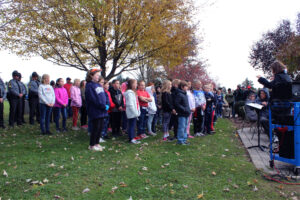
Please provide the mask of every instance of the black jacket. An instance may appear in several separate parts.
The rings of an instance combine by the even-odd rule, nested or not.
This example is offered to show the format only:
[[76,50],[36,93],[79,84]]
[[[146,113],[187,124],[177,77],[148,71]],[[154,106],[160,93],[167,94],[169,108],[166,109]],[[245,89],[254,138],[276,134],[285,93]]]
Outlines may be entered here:
[[178,115],[178,116],[187,117],[190,115],[190,109],[187,94],[185,91],[177,89],[177,94],[174,100],[174,106],[176,111]]
[[272,89],[272,91],[270,99],[287,99],[292,98],[292,81],[289,75],[283,72],[276,74],[275,75],[274,80],[270,82],[264,78],[259,78],[258,81],[260,83],[265,87],[271,89]]
[[163,92],[162,95],[162,108],[163,112],[171,112],[174,108],[172,97],[171,93]]
[[234,95],[235,99],[236,102],[240,101],[244,101],[245,99],[244,91],[242,89],[238,89],[234,91]]
[[120,90],[115,90],[113,87],[109,89],[109,91],[111,95],[112,100],[115,105],[115,109],[114,107],[113,112],[117,112],[115,111],[119,112],[118,108],[121,106],[121,107],[125,107],[124,106],[123,96]]

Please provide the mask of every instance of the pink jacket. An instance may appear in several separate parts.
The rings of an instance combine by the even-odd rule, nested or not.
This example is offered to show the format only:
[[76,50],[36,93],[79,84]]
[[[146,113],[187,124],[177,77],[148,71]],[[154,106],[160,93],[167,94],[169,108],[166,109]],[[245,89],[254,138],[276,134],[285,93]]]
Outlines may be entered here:
[[72,88],[71,86],[70,92],[71,102],[71,106],[77,107],[81,107],[82,105],[81,92],[79,87],[73,86]]
[[63,87],[59,87],[54,89],[55,97],[55,102],[54,107],[58,107],[60,108],[64,106],[62,105],[68,105],[68,95],[67,90]]

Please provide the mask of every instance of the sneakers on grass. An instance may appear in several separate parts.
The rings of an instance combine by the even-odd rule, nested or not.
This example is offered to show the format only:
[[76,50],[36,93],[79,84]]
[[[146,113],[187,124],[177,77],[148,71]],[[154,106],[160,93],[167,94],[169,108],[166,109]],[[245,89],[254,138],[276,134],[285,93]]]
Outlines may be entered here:
[[145,139],[149,137],[145,134],[141,134],[140,137],[143,139]]
[[148,135],[152,136],[156,136],[158,134],[151,132],[149,132]]
[[132,139],[130,142],[130,143],[135,144],[140,144],[141,142],[135,139]]
[[101,137],[100,136],[99,143],[105,143],[106,141]]
[[72,127],[72,129],[73,131],[77,131],[81,129],[79,128],[76,126],[77,127]]

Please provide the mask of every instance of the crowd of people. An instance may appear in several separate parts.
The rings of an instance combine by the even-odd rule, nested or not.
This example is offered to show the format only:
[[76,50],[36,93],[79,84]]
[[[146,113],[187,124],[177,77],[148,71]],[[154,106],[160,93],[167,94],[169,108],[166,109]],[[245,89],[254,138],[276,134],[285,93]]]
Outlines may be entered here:
[[[159,84],[147,83],[142,80],[129,79],[122,83],[116,79],[110,82],[102,78],[98,69],[88,71],[85,80],[74,79],[73,84],[71,78],[67,78],[64,84],[64,79],[60,78],[55,81],[50,81],[50,76],[46,74],[42,75],[40,82],[37,72],[32,73],[31,79],[28,85],[28,93],[25,85],[21,80],[22,76],[19,72],[14,71],[6,89],[4,82],[0,78],[0,127],[5,129],[3,117],[3,101],[7,98],[10,104],[9,117],[9,126],[14,128],[14,124],[21,125],[25,122],[24,118],[25,98],[28,97],[29,107],[29,124],[34,125],[37,121],[40,125],[42,135],[51,135],[50,128],[50,123],[54,121],[57,133],[68,131],[66,123],[68,117],[72,117],[72,130],[77,131],[85,128],[90,136],[89,150],[101,151],[100,143],[108,139],[126,134],[130,143],[137,144],[142,140],[150,136],[156,136],[158,124],[162,129],[163,134],[162,141],[168,141],[177,140],[178,145],[189,145],[187,140],[196,136],[205,136],[215,133],[214,128],[217,118],[222,117],[224,105],[231,107],[228,118],[237,116],[244,117],[245,113],[240,110],[246,110],[246,114],[254,114],[248,118],[258,117],[244,103],[254,102],[262,104],[265,108],[261,118],[263,127],[268,130],[268,114],[267,109],[269,98],[269,92],[265,89],[259,91],[257,96],[252,89],[239,86],[233,93],[229,88],[226,96],[222,88],[214,88],[213,84],[202,85],[200,80],[189,81],[181,80],[166,80]],[[259,81],[267,87],[272,87],[272,83],[263,78],[259,77]],[[281,65],[275,69],[277,74],[284,73]],[[193,134],[189,129],[193,122]],[[80,126],[77,124],[80,117]],[[173,134],[169,134],[172,129]]]

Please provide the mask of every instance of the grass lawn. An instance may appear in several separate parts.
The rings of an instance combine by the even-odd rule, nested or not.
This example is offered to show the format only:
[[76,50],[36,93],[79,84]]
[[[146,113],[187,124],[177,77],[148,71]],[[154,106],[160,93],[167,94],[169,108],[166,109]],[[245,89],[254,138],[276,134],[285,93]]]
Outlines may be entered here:
[[[179,146],[174,143],[162,142],[160,134],[155,137],[145,139],[141,145],[128,145],[126,137],[115,140],[111,140],[103,145],[107,148],[102,152],[92,152],[87,150],[89,138],[86,133],[82,131],[78,132],[70,131],[64,134],[57,134],[53,136],[41,136],[38,125],[32,127],[28,125],[9,130],[1,131],[0,153],[0,199],[53,199],[58,196],[65,199],[116,199],[125,200],[130,198],[135,199],[241,199],[287,199],[281,197],[274,184],[266,181],[256,174],[256,170],[247,155],[245,150],[234,133],[234,129],[228,120],[222,119],[217,122],[216,135],[190,140],[191,146]],[[32,184],[32,181],[44,181],[43,184]],[[3,169],[8,173],[7,177],[3,175]],[[82,193],[86,188],[89,188],[90,192]]]

